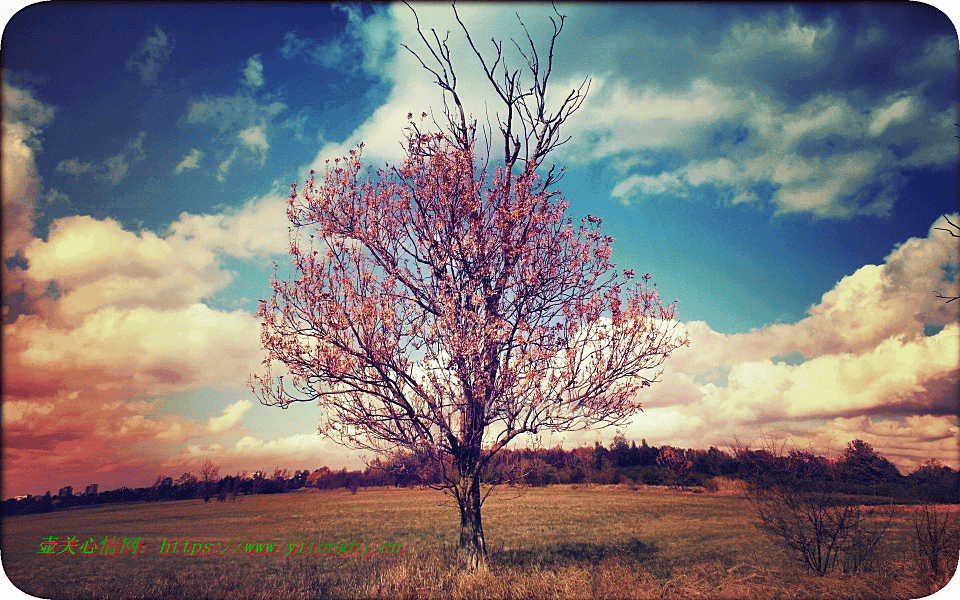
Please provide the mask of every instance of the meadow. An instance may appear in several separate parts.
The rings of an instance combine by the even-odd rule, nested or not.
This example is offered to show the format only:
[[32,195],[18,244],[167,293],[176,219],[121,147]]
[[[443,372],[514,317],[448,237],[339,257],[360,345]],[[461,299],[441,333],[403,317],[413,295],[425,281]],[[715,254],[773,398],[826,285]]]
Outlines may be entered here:
[[[245,496],[236,501],[205,503],[201,500],[104,506],[3,518],[2,559],[7,576],[21,589],[39,598],[228,598],[232,599],[345,598],[919,598],[938,590],[946,581],[933,581],[918,569],[910,553],[909,520],[905,513],[895,516],[881,550],[880,562],[870,571],[854,574],[830,573],[821,577],[806,571],[755,528],[748,503],[732,488],[713,493],[693,493],[652,486],[553,486],[523,490],[497,489],[484,504],[484,525],[489,553],[489,569],[468,573],[457,568],[455,550],[460,519],[454,503],[434,490],[384,488]],[[50,536],[57,538],[143,538],[144,552],[111,556],[40,553],[40,543]],[[290,552],[292,543],[307,541],[306,547],[356,539],[360,544],[402,543],[402,554],[372,553],[364,556]],[[163,538],[228,548],[226,554],[160,554]],[[281,552],[267,555],[245,554],[245,542],[278,542]]]

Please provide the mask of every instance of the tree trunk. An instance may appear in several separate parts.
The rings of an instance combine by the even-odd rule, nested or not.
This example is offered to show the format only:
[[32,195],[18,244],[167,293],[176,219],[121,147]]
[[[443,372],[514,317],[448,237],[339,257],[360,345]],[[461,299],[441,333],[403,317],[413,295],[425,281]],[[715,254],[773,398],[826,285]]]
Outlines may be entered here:
[[485,568],[487,554],[481,519],[480,477],[476,475],[469,478],[469,487],[457,498],[461,515],[461,524],[459,550],[462,558],[470,569],[480,569]]

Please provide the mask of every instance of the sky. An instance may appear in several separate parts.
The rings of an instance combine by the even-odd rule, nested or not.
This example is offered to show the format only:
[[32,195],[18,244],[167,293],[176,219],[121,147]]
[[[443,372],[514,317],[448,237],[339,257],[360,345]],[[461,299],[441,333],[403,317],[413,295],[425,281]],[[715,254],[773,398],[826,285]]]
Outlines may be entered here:
[[[651,274],[665,300],[679,299],[678,317],[691,342],[668,360],[660,382],[642,392],[643,409],[623,431],[628,439],[700,449],[774,436],[824,454],[837,454],[851,439],[864,439],[906,472],[930,458],[958,468],[959,308],[935,295],[958,295],[958,240],[937,228],[958,220],[958,36],[949,16],[926,4],[560,5],[567,19],[557,45],[550,98],[556,100],[589,78],[588,99],[565,126],[570,139],[549,160],[568,169],[559,186],[575,221],[594,214],[612,237],[616,267]],[[277,4],[39,4],[12,15],[3,33],[3,497],[98,483],[101,489],[152,485],[158,475],[176,477],[211,459],[226,472],[362,467],[364,458],[317,435],[318,408],[308,402],[283,410],[259,404],[245,382],[263,367],[256,304],[269,296],[274,261],[286,269],[288,232],[285,203],[291,184],[364,142],[363,161],[376,166],[401,159],[406,114],[442,111],[441,91],[403,45],[422,51],[410,7],[399,5]],[[461,94],[473,116],[494,119],[498,105],[447,4],[414,5],[423,27],[449,33]],[[516,13],[540,44],[550,40],[550,5],[469,4],[457,8],[479,46],[524,35]],[[614,430],[546,435],[541,443],[569,447],[612,439]]]

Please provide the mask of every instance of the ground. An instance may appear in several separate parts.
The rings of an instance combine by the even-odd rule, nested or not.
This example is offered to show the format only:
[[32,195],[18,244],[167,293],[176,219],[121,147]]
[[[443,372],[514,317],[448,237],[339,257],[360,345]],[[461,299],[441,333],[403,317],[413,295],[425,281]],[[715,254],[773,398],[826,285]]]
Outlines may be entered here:
[[[747,502],[728,490],[716,494],[680,492],[663,488],[614,486],[553,486],[526,490],[498,489],[485,503],[483,517],[490,554],[488,570],[469,574],[457,568],[454,550],[460,519],[454,504],[438,491],[413,489],[362,489],[357,493],[330,491],[244,497],[239,501],[205,503],[201,500],[106,506],[3,519],[2,560],[7,576],[24,591],[42,598],[143,598],[168,597],[258,599],[335,597],[428,598],[920,598],[945,584],[920,574],[910,555],[908,517],[903,513],[895,519],[885,543],[880,567],[863,574],[817,577],[805,571],[754,528]],[[103,538],[142,539],[143,551],[112,556],[41,552],[43,540],[70,537],[102,544]],[[341,550],[356,542],[352,549],[379,549],[361,556],[325,552],[339,542]],[[274,553],[257,554],[257,544],[274,543]],[[398,543],[403,547],[399,555],[380,550]],[[182,554],[185,541],[194,555]],[[159,552],[165,540],[169,552]]]

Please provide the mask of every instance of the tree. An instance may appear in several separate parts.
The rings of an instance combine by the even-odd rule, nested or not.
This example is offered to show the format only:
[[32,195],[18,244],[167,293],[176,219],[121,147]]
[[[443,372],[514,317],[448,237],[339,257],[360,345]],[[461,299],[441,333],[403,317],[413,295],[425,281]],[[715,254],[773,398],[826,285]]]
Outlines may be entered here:
[[[402,448],[429,462],[440,473],[438,487],[452,495],[460,508],[460,553],[473,568],[485,564],[486,548],[481,516],[483,478],[492,458],[518,436],[624,424],[640,406],[635,392],[657,381],[657,369],[681,341],[675,332],[675,305],[663,306],[648,274],[633,285],[631,271],[618,274],[610,260],[612,239],[601,234],[599,219],[589,216],[577,228],[565,213],[567,204],[553,187],[562,173],[551,166],[542,177],[539,172],[550,152],[565,141],[559,135],[560,127],[582,103],[587,82],[572,91],[553,113],[547,109],[547,84],[553,65],[553,48],[565,20],[558,14],[544,65],[532,40],[523,55],[532,81],[524,87],[520,72],[503,68],[500,43],[492,64],[485,60],[460,22],[486,76],[502,100],[506,114],[498,116],[503,155],[495,170],[489,165],[493,144],[488,141],[485,161],[478,158],[475,121],[464,110],[447,41],[433,32],[433,43],[416,27],[429,52],[423,64],[444,92],[446,129],[425,134],[411,119],[402,164],[361,178],[361,147],[328,167],[322,184],[311,175],[301,192],[294,183],[287,210],[294,231],[289,248],[298,277],[293,281],[273,280],[273,298],[260,304],[265,374],[251,376],[251,387],[264,404],[286,407],[293,401],[317,401],[321,407],[320,432],[349,446],[386,454]],[[271,362],[281,363],[289,375],[273,378]]]
[[[809,569],[820,575],[835,569],[851,572],[860,571],[872,561],[893,517],[893,511],[888,511],[886,519],[879,519],[876,509],[866,509],[855,499],[837,493],[842,461],[832,463],[810,453],[796,449],[785,455],[784,444],[778,444],[771,438],[766,438],[763,449],[753,450],[737,442],[733,450],[740,463],[745,492],[754,513],[757,527]],[[863,442],[849,445],[848,450],[857,453],[873,449]]]
[[670,446],[662,446],[656,460],[656,464],[664,470],[668,484],[678,490],[682,490],[685,485],[691,469],[692,465],[691,461],[686,458],[683,450],[677,449]]
[[[946,232],[955,238],[960,238],[960,225],[953,223],[946,215],[942,215],[951,228],[941,227],[934,228]],[[937,291],[935,293],[936,297],[946,300],[946,304],[960,299],[960,295],[946,296]]]
[[208,503],[212,496],[215,483],[219,481],[219,466],[212,462],[209,458],[201,467],[201,475],[200,479],[202,490],[203,500]]
[[884,483],[897,483],[901,477],[899,472],[894,464],[876,452],[872,446],[860,439],[849,442],[843,454],[839,459],[840,476],[844,481],[861,486],[878,486]]

